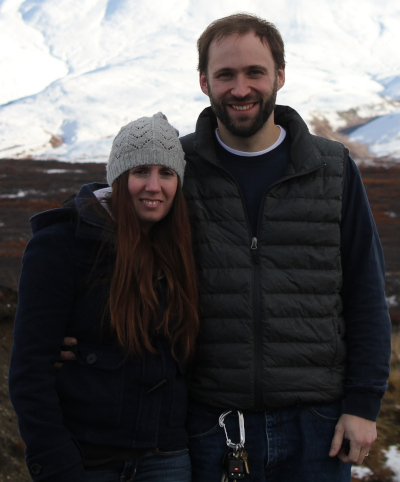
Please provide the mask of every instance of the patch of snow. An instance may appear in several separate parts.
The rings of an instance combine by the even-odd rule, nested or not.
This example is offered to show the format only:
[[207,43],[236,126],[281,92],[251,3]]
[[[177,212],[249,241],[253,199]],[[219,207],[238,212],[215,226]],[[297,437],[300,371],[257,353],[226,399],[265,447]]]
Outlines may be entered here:
[[41,171],[48,174],[61,174],[74,172],[75,173],[82,173],[86,172],[82,170],[77,170],[59,169],[50,169],[46,170]]
[[362,480],[366,477],[367,477],[374,474],[373,473],[369,468],[360,466],[352,466],[351,471],[351,475],[358,480]]
[[18,193],[14,194],[4,194],[0,195],[0,198],[5,199],[11,199],[22,198],[26,196],[27,194],[27,192],[25,191],[19,190]]
[[364,125],[352,132],[349,138],[352,141],[363,143],[369,146],[371,152],[378,156],[391,156],[400,158],[400,108],[398,110],[376,119]]
[[400,482],[400,446],[391,446],[387,451],[383,451],[386,457],[386,465],[389,469],[393,471],[395,475],[394,476],[392,480],[394,482]]
[[397,296],[396,295],[392,295],[392,296],[386,298],[387,303],[389,308],[393,308],[398,306]]

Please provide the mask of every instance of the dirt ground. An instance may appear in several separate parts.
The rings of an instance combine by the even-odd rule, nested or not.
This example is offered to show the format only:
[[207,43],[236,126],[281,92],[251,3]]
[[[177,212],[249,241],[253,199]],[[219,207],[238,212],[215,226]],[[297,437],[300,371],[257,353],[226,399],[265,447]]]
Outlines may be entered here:
[[17,482],[25,482],[30,480],[24,461],[24,446],[19,436],[17,425],[16,417],[8,396],[8,371],[10,352],[12,341],[12,333],[14,313],[17,300],[17,293],[13,290],[0,287],[0,397],[0,482],[10,481]]

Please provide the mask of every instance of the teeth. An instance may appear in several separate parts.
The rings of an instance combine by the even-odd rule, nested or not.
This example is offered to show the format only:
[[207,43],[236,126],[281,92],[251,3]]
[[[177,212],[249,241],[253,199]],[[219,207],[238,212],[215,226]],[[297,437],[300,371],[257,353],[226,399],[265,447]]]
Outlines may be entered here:
[[143,200],[144,203],[152,206],[155,206],[159,204],[159,201],[153,201]]
[[253,107],[254,106],[254,102],[253,104],[250,104],[243,106],[232,105],[233,109],[241,111],[247,110]]

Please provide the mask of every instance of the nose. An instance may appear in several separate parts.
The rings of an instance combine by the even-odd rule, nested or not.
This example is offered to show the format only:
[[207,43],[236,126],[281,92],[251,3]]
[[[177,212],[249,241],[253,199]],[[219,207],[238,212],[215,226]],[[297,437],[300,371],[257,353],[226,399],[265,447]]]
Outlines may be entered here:
[[251,92],[251,88],[248,84],[246,77],[243,75],[239,75],[235,77],[233,87],[231,91],[232,95],[238,98],[246,97]]
[[153,170],[149,176],[147,180],[146,186],[146,190],[150,192],[159,192],[160,190],[160,179],[158,173]]

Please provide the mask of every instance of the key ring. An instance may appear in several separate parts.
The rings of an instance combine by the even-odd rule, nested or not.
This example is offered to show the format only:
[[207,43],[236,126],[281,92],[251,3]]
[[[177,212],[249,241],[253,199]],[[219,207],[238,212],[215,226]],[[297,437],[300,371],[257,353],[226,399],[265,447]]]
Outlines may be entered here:
[[220,415],[219,420],[219,426],[223,428],[225,432],[227,446],[237,452],[241,449],[244,449],[245,440],[245,436],[244,419],[242,411],[237,411],[238,416],[239,420],[240,440],[239,444],[234,444],[228,436],[227,430],[224,421],[225,417],[233,411],[226,411]]

